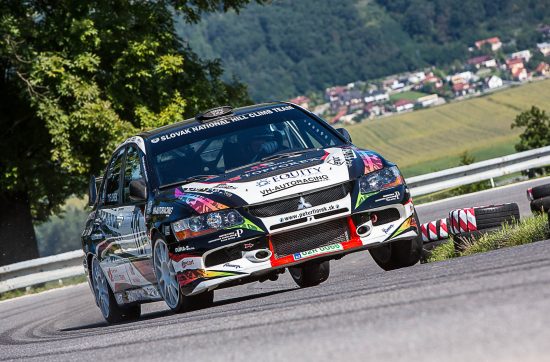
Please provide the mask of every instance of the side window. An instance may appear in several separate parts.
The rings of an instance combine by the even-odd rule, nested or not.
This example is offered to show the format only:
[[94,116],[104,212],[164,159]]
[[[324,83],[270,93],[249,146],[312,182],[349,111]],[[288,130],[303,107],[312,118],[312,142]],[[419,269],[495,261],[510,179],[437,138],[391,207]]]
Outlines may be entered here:
[[143,173],[141,167],[139,150],[133,146],[129,146],[126,157],[124,176],[123,192],[124,196],[123,202],[127,203],[131,202],[129,194],[129,186],[131,181],[136,180],[143,178]]
[[120,176],[123,156],[125,148],[121,148],[112,160],[108,167],[107,174],[105,182],[104,201],[104,205],[117,205],[120,198],[120,192],[119,188],[120,184]]

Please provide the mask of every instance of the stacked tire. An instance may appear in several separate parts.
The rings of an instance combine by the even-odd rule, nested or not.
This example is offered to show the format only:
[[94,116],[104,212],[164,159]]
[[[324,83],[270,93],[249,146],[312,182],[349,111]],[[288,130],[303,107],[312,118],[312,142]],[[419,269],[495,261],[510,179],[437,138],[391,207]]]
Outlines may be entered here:
[[495,205],[480,207],[457,209],[450,212],[449,217],[449,232],[454,236],[455,250],[461,251],[473,240],[485,233],[499,228],[506,223],[511,224],[519,221],[520,217],[519,207],[516,202],[507,204]]
[[541,185],[536,187],[527,189],[527,196],[530,201],[531,210],[533,214],[544,213],[548,213],[550,210],[550,184]]
[[431,254],[431,251],[437,246],[447,241],[449,237],[448,227],[449,221],[448,217],[441,219],[422,224],[420,226],[420,230],[422,235],[423,245],[423,250],[421,259],[421,263],[426,263]]

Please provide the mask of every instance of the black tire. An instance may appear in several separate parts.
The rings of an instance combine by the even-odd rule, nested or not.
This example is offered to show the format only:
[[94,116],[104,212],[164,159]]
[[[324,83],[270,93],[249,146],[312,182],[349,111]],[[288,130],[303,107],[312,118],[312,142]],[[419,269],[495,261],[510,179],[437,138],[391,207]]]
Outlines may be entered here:
[[545,184],[543,185],[537,186],[532,188],[531,191],[534,200],[535,200],[543,198],[550,197],[550,184]]
[[504,223],[513,223],[519,221],[520,217],[519,207],[517,203],[508,203],[510,204],[495,205],[484,207],[474,208],[474,210],[477,226],[477,230],[493,229],[499,227]]
[[311,261],[297,266],[288,268],[290,274],[293,279],[299,287],[304,288],[310,287],[318,285],[327,280],[330,274],[330,261],[324,261],[320,262],[318,261]]
[[420,224],[415,211],[415,216],[418,236],[416,238],[408,240],[400,240],[368,250],[372,257],[379,266],[386,271],[388,271],[411,266],[417,264],[426,254],[423,249],[423,242],[420,229]]
[[[125,306],[119,306],[117,302],[113,292],[107,282],[106,288],[107,286],[108,299],[108,306],[107,310],[101,310],[103,316],[109,324],[138,320],[141,315],[141,304],[136,304]],[[94,274],[96,269],[92,267],[90,271],[92,274],[91,282],[95,292],[95,287],[96,279]],[[99,263],[94,256],[93,263]],[[96,304],[98,303],[97,294],[96,295]]]
[[538,199],[536,199],[530,203],[531,211],[535,214],[549,212],[550,210],[550,196],[546,197],[545,197]]

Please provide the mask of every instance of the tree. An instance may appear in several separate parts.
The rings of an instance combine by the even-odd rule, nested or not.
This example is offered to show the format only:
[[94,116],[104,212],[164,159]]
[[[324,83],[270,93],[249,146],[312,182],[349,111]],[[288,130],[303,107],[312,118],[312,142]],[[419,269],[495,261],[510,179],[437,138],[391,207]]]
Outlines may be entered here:
[[[520,142],[515,145],[515,149],[519,152],[542,147],[550,145],[550,118],[544,111],[533,105],[530,110],[520,113],[515,119],[511,127],[514,128],[525,128],[523,132],[520,136]],[[527,175],[531,178],[544,173],[544,169],[539,168],[535,169],[527,170]],[[550,168],[546,168],[547,173],[550,169]]]
[[233,9],[238,10],[251,0],[126,0],[116,1],[28,0],[3,0],[0,6],[0,265],[38,256],[32,222],[44,220],[59,209],[59,205],[71,194],[81,194],[86,189],[88,173],[99,173],[115,145],[126,137],[141,130],[160,126],[195,114],[200,110],[219,104],[241,105],[249,102],[246,87],[236,81],[226,82],[221,81],[222,69],[219,61],[203,61],[174,34],[174,13],[179,14],[188,24],[199,21],[203,13]]
[[511,127],[512,129],[517,128],[525,128],[523,132],[520,136],[520,142],[515,145],[515,149],[519,152],[550,145],[550,117],[544,111],[533,105],[530,110],[520,113],[515,119]]

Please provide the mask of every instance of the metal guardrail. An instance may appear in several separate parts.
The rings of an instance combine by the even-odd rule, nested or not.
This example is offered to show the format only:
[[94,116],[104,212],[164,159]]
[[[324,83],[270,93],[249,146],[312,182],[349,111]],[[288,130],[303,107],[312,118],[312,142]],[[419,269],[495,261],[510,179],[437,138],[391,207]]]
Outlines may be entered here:
[[550,146],[527,151],[466,165],[419,176],[412,177],[407,179],[407,183],[411,190],[412,196],[418,196],[465,185],[481,181],[490,180],[494,178],[521,171],[550,165]]
[[[413,196],[418,196],[446,189],[486,180],[516,172],[550,165],[550,146],[475,163],[470,165],[462,166],[406,179]],[[0,267],[0,293],[11,290],[23,288],[60,279],[82,275],[85,273],[82,263],[84,253],[80,250],[22,262]]]
[[0,294],[8,291],[27,287],[43,283],[71,277],[83,275],[85,271],[82,263],[84,254],[82,250],[77,250],[56,255],[29,260],[0,267]]

